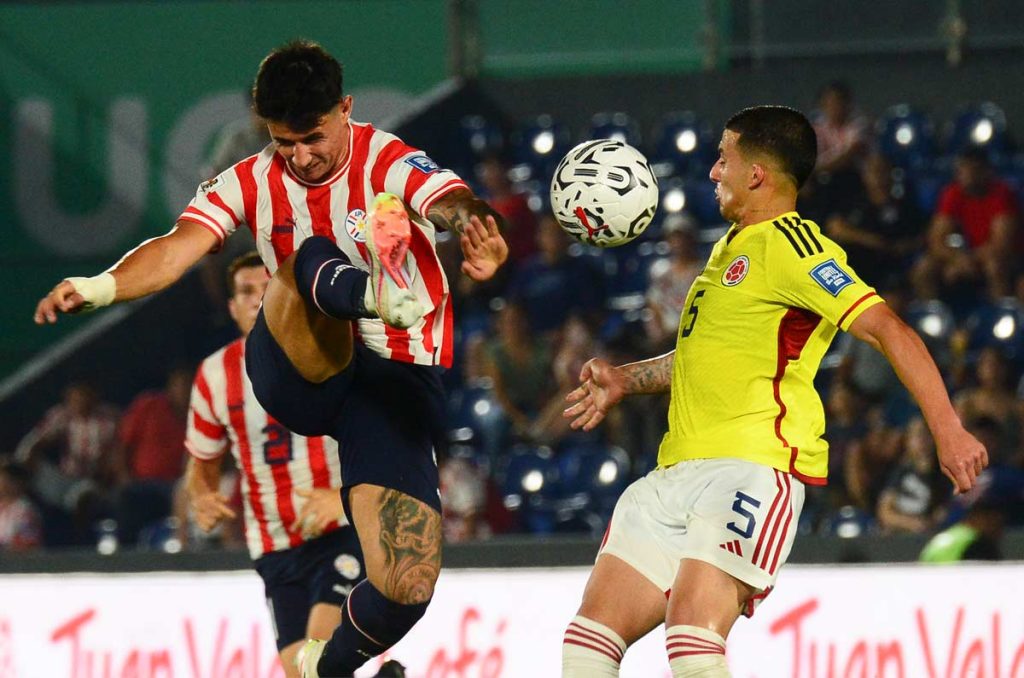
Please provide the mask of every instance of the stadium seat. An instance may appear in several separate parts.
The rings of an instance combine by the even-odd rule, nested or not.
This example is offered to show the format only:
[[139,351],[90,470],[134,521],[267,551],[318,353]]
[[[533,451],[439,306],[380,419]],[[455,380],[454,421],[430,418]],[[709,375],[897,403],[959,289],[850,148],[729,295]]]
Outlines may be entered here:
[[476,384],[455,392],[449,397],[449,439],[466,443],[473,442],[484,457],[493,465],[504,449],[510,427],[504,412],[494,395],[488,384]]
[[966,318],[965,327],[968,336],[967,347],[969,357],[976,356],[977,352],[986,347],[998,347],[1008,359],[1018,362],[1024,359],[1024,308],[1015,298],[1006,298],[977,308]]
[[456,168],[463,177],[472,177],[473,169],[480,160],[489,154],[502,152],[504,145],[504,139],[501,129],[498,124],[480,115],[467,115],[462,118],[459,125],[459,134],[461,142],[458,148],[453,150],[457,157],[456,162]]
[[593,511],[605,518],[609,518],[618,498],[631,479],[630,461],[628,455],[619,447],[596,443],[571,447],[560,451],[556,459],[556,464],[558,469],[557,486],[558,495],[563,499],[585,498],[586,502],[579,508]]
[[585,139],[611,139],[621,141],[639,149],[641,142],[640,126],[625,112],[601,112],[594,115],[585,134]]
[[506,508],[516,513],[527,532],[535,534],[549,534],[555,530],[557,509],[553,497],[556,490],[558,472],[551,458],[550,448],[534,448],[516,445],[502,461],[496,479]]
[[511,136],[511,153],[514,165],[510,172],[510,177],[514,183],[520,183],[535,179],[546,185],[550,180],[556,165],[572,146],[571,135],[567,127],[547,114],[538,116],[521,125]]
[[1006,161],[1009,148],[1007,136],[1007,125],[1005,113],[999,106],[990,101],[964,107],[947,125],[946,142],[946,152],[950,155],[955,155],[969,147],[978,147],[986,149],[995,165],[1001,165]]
[[880,150],[894,166],[905,168],[916,168],[929,166],[935,155],[934,126],[930,119],[923,113],[914,109],[907,104],[899,104],[889,108],[876,122],[876,133]]
[[705,176],[709,172],[716,153],[716,145],[710,126],[700,121],[696,114],[690,111],[677,111],[666,115],[655,130],[650,161],[657,177],[678,176],[694,177]]

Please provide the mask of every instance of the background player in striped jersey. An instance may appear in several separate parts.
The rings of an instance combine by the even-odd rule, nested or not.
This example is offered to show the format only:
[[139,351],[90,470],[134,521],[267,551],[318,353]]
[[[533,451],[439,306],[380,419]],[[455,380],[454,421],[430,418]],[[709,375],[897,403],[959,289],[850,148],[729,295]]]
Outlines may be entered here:
[[780,106],[760,106],[736,113],[726,125],[711,176],[722,216],[732,223],[689,291],[673,353],[617,367],[595,358],[581,370],[581,386],[567,396],[573,428],[593,429],[626,394],[671,392],[667,432],[659,449],[658,468],[626,489],[616,508],[576,618],[570,623],[563,640],[563,676],[616,676],[625,648],[664,621],[672,676],[728,677],[724,640],[741,612],[749,616],[774,585],[778,570],[788,557],[804,498],[804,483],[824,484],[827,471],[827,444],[822,438],[825,416],[812,380],[835,332],[845,330],[883,352],[919,405],[935,440],[940,466],[959,491],[969,490],[988,461],[985,448],[963,428],[950,403],[940,375],[921,341],[849,267],[843,250],[795,212],[797,192],[812,170],[816,153],[814,130],[800,112]]
[[507,247],[498,230],[496,212],[472,194],[463,181],[393,135],[352,121],[353,97],[343,95],[341,65],[317,44],[296,41],[271,52],[259,66],[253,96],[255,111],[267,121],[272,145],[202,185],[170,234],[144,242],[103,275],[63,280],[36,306],[36,323],[55,322],[58,315],[140,297],[165,288],[244,223],[253,232],[260,255],[273,276],[256,322],[246,342],[246,369],[261,405],[288,429],[304,435],[331,435],[341,444],[346,512],[358,532],[368,577],[349,594],[341,623],[329,643],[312,642],[303,656],[303,675],[347,675],[398,641],[422,616],[432,596],[441,561],[440,503],[435,451],[444,441],[444,399],[439,370],[451,364],[453,321],[447,283],[434,247],[437,228],[457,232],[465,259],[461,270],[476,281],[490,278],[507,257]]
[[244,341],[254,324],[269,278],[260,256],[255,251],[233,260],[228,270],[229,312],[243,337],[207,357],[197,371],[191,396],[186,445],[192,456],[187,467],[185,487],[198,527],[209,532],[223,519],[235,518],[227,497],[220,493],[221,456],[229,450],[241,472],[246,542],[257,571],[262,578],[281,659],[287,677],[299,676],[293,660],[306,637],[328,639],[341,620],[341,606],[354,585],[363,579],[363,560],[356,535],[343,516],[340,494],[341,472],[336,441],[326,437],[306,438],[287,431],[259,406],[244,370]]

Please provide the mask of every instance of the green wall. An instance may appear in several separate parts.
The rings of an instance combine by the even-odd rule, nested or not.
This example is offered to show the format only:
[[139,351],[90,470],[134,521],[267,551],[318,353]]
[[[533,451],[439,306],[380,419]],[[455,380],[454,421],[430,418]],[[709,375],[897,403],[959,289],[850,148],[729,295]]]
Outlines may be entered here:
[[[548,75],[583,75],[625,73],[677,72],[700,69],[704,55],[703,35],[709,3],[702,0],[479,0],[478,10],[483,74],[496,77],[532,77]],[[709,4],[716,14],[711,20],[725,38],[728,3],[715,0]]]
[[140,239],[165,232],[194,192],[205,155],[220,126],[245,114],[245,93],[265,52],[290,38],[303,37],[320,41],[345,64],[346,89],[356,95],[355,119],[360,119],[360,101],[412,100],[447,77],[446,3],[442,0],[334,0],[330,2],[278,0],[253,2],[111,2],[32,4],[0,3],[0,158],[0,286],[9,293],[0,311],[0,377],[10,373],[30,355],[82,321],[62,321],[57,327],[35,328],[29,319],[36,300],[63,276],[97,273]]

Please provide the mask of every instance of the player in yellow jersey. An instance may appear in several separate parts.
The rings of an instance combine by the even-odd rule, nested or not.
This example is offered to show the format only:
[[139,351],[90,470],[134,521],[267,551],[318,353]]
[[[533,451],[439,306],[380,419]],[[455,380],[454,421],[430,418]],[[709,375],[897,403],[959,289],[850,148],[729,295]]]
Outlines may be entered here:
[[803,503],[805,484],[825,484],[827,465],[824,412],[812,380],[836,331],[845,330],[884,353],[920,407],[935,439],[940,466],[959,492],[970,489],[988,461],[985,448],[960,425],[940,376],[923,343],[849,267],[844,251],[795,211],[797,192],[813,168],[817,147],[813,129],[801,113],[782,106],[759,106],[738,112],[726,123],[711,176],[722,216],[732,223],[689,292],[673,353],[616,368],[601,359],[590,360],[581,371],[581,386],[567,396],[573,428],[591,430],[627,394],[671,392],[667,432],[660,447],[657,469],[631,485],[620,497],[577,615],[567,628],[563,642],[563,677],[616,676],[625,649],[664,621],[672,676],[728,677],[724,640],[740,613],[749,615],[770,590],[788,556]]

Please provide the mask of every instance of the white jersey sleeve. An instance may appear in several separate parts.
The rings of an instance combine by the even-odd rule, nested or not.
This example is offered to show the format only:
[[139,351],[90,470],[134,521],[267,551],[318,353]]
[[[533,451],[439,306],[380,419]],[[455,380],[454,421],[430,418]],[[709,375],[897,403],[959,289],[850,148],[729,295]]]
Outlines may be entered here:
[[393,134],[377,130],[372,143],[380,148],[375,158],[371,172],[371,179],[375,192],[385,191],[399,196],[412,211],[424,217],[432,204],[441,196],[453,190],[468,187],[460,177],[450,170],[442,168],[424,152],[406,144]]
[[212,460],[220,457],[229,449],[230,441],[226,423],[217,414],[212,391],[210,387],[210,379],[216,379],[216,374],[210,369],[212,356],[200,365],[193,383],[191,394],[186,432],[185,446],[192,455],[203,460]]
[[252,156],[199,185],[195,196],[180,216],[178,220],[195,222],[206,228],[218,238],[218,248],[223,245],[224,240],[246,221],[245,199],[247,191],[243,189],[243,184],[252,184],[251,175],[253,162],[257,156]]

